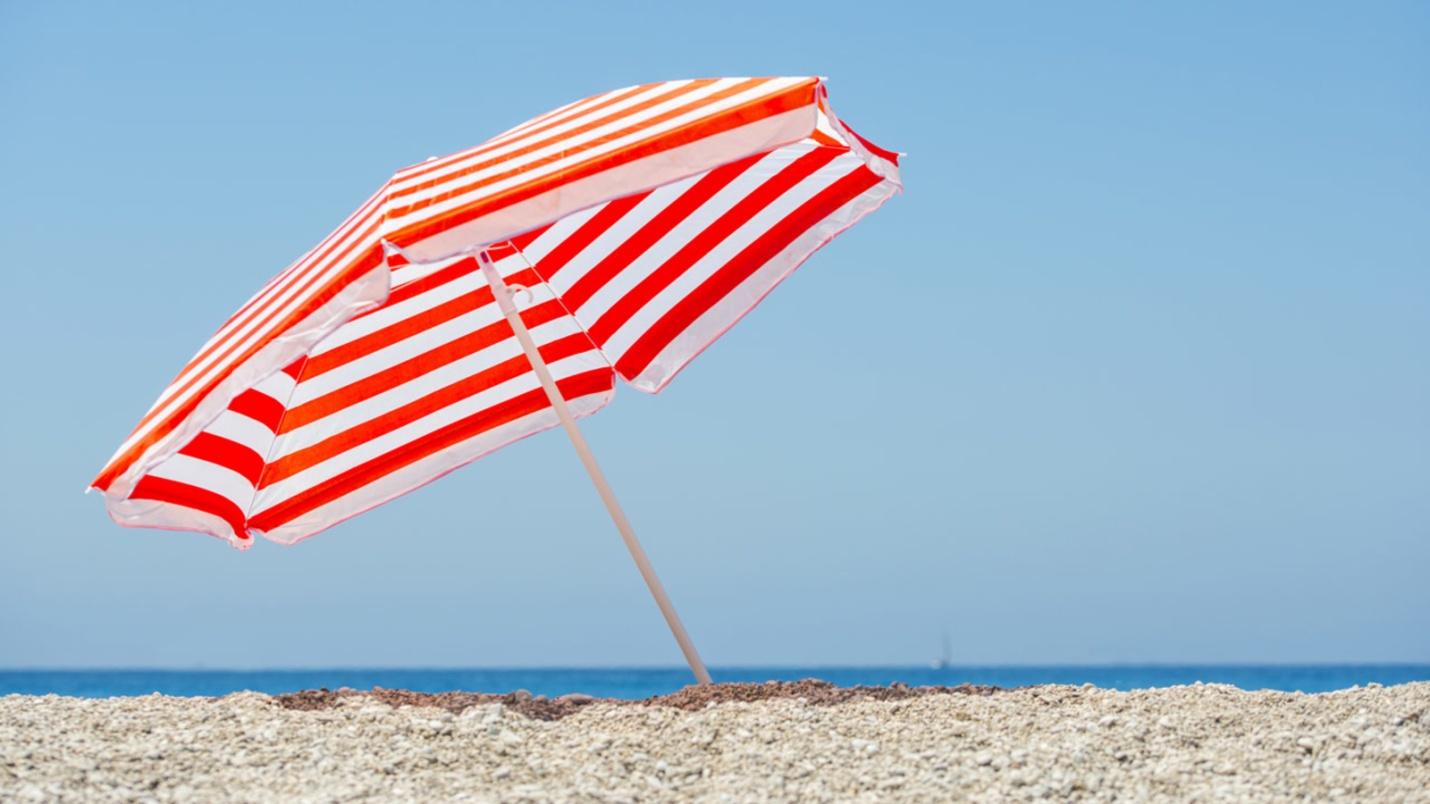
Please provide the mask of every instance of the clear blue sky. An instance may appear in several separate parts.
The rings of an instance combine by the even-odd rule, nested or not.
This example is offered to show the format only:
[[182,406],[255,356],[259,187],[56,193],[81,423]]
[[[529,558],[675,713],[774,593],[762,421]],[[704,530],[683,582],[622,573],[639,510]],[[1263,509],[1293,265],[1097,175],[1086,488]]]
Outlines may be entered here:
[[710,663],[922,663],[948,629],[955,662],[1430,661],[1430,12],[1424,3],[981,4],[423,4],[83,4],[0,1],[0,229],[8,302],[1,320],[5,460],[0,465],[0,665],[180,666],[678,664],[681,660],[568,445],[558,432],[532,438],[292,549],[262,542],[245,555],[203,535],[121,530],[81,490],[188,355],[259,285],[333,227],[396,167],[469,145],[567,100],[636,82],[707,75],[824,74],[839,113],[879,144],[905,151],[907,192],[824,250],[657,398],[625,389],[585,430]]

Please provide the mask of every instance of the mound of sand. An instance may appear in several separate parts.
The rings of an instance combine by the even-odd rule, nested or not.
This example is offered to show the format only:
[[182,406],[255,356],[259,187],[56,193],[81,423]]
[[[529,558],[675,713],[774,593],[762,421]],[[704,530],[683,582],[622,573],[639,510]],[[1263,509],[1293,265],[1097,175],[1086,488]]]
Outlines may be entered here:
[[276,696],[277,703],[286,708],[310,711],[332,708],[357,698],[369,698],[393,706],[421,706],[441,708],[458,715],[474,706],[497,703],[519,714],[543,720],[555,720],[569,715],[590,704],[668,706],[689,711],[706,708],[713,703],[750,702],[778,699],[799,699],[811,705],[829,705],[857,700],[899,700],[930,694],[991,694],[1000,690],[996,687],[975,685],[910,687],[906,685],[840,687],[814,678],[796,682],[730,683],[687,687],[675,693],[636,701],[601,699],[581,694],[566,695],[552,699],[522,691],[504,694],[461,692],[425,693],[376,687],[369,693],[346,688],[335,691],[325,689],[304,691]]

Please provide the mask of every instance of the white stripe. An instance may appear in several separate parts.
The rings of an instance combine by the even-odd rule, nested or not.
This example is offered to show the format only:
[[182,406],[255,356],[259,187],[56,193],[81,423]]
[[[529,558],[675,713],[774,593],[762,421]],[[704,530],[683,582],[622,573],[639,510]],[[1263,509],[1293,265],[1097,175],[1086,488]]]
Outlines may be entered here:
[[[466,151],[453,155],[454,159],[468,160],[473,157],[484,156],[483,149],[510,143],[521,137],[522,142],[531,142],[533,130],[539,126],[550,126],[550,128],[541,132],[542,137],[562,134],[606,115],[627,109],[644,100],[657,96],[674,87],[693,83],[689,80],[679,80],[651,86],[632,97],[598,110],[596,106],[609,99],[635,88],[635,85],[591,97],[571,105],[569,110],[556,112],[533,119],[500,135],[493,137]],[[444,162],[444,169],[450,163]]]
[[459,339],[502,320],[501,314],[495,303],[489,302],[481,307],[411,336],[400,340],[327,372],[304,378],[292,395],[289,405],[295,407],[347,386],[352,383],[370,377],[420,355],[446,346]]
[[223,539],[239,549],[246,549],[251,543],[235,536],[230,525],[218,516],[177,504],[148,499],[133,499],[117,500],[106,495],[105,504],[114,521],[124,527],[151,527],[172,530],[184,530],[204,533]]
[[468,257],[463,256],[428,262],[410,262],[392,269],[389,287],[394,291],[403,286],[444,269]]
[[215,493],[234,503],[240,510],[244,510],[253,496],[254,489],[247,479],[232,470],[214,463],[182,454],[176,454],[149,472],[149,476],[183,482]]
[[702,173],[657,188],[566,263],[567,264],[548,279],[558,293],[565,293],[597,264],[628,240],[642,227],[668,207],[697,182],[707,174]]
[[[406,197],[393,199],[388,223],[400,222],[404,227],[413,223],[404,219],[416,215],[431,217],[516,186],[527,184],[606,154],[618,151],[634,143],[657,137],[693,122],[783,90],[803,79],[785,79],[767,82],[751,89],[692,110],[660,123],[640,128],[623,136],[601,141],[612,133],[727,88],[735,82],[725,80],[605,126],[598,127],[576,139],[562,141],[459,178],[460,184],[465,185],[518,168],[525,169],[493,183],[447,198],[443,196],[457,191],[456,182],[447,182]],[[537,164],[539,160],[571,151],[576,145],[600,141],[599,146],[543,164]],[[417,210],[399,211],[416,203],[439,198],[443,199]]]
[[[219,373],[233,366],[237,356],[243,355],[250,347],[274,334],[276,322],[281,322],[312,296],[312,288],[322,287],[351,264],[353,258],[339,264],[329,259],[326,270],[299,296],[296,283],[282,292],[276,314],[271,309],[253,318],[232,340],[244,338],[236,347],[231,344],[223,349],[216,350],[205,359],[187,366],[178,379],[165,390],[160,400],[168,399],[161,411],[123,443],[116,454],[121,454],[144,437],[185,401],[191,398]],[[181,397],[175,396],[176,389],[199,371],[203,371]],[[366,245],[374,245],[370,237],[363,246],[354,250],[358,256],[366,250]],[[263,330],[256,329],[259,318],[268,318]],[[217,362],[220,354],[224,355],[222,363]]]
[[[550,175],[559,175],[574,166],[612,152],[619,151],[634,143],[650,137],[657,137],[703,115],[691,114],[670,120],[661,125],[639,131],[624,137],[610,141],[597,148],[556,161],[463,194],[450,197],[423,209],[410,212],[406,215],[421,214],[425,220],[436,217],[488,197],[497,195],[506,189],[538,181]],[[386,219],[391,231],[410,225],[419,225],[420,221],[404,221],[394,213]],[[744,96],[735,96],[715,105],[722,106],[739,104],[748,99]]]
[[[499,255],[493,260],[493,265],[500,277],[504,279],[509,279],[514,275],[528,269],[527,262],[520,257],[513,251],[508,250],[505,254]],[[549,295],[543,298],[552,298]]]
[[264,424],[247,416],[227,409],[205,428],[205,432],[228,439],[253,449],[261,456],[266,455],[275,438],[274,433]]
[[633,88],[633,86],[602,93],[577,100],[531,118],[489,138],[483,144],[499,142],[511,135],[545,122],[552,121],[567,114],[576,112],[578,107],[582,107]]
[[862,163],[856,157],[848,160],[836,158],[782,194],[670,283],[626,321],[601,347],[616,361],[667,312],[746,247],[772,228],[797,207],[846,174],[861,167]]
[[[374,374],[395,364],[474,332],[502,317],[492,301],[458,317],[413,334],[331,372],[304,378],[304,390],[288,403],[290,407],[317,397],[351,381]],[[472,270],[422,293],[349,322],[316,345],[308,354],[315,357],[421,314],[464,295],[488,288],[487,282],[473,263]],[[522,309],[554,299],[556,295],[543,283],[538,282],[527,288],[531,296],[523,299]],[[513,254],[494,262],[500,274],[508,276],[527,269],[527,265]],[[334,386],[338,374],[354,377]],[[373,361],[377,355],[386,355],[382,359]]]
[[[290,544],[317,533],[342,521],[406,493],[442,475],[515,441],[557,426],[558,422],[552,410],[548,408],[532,413],[436,452],[408,465],[381,476],[337,499],[317,507],[266,532],[265,537],[281,543]],[[605,406],[613,395],[613,390],[567,400],[573,415],[578,418],[590,415]]]
[[252,386],[252,390],[268,396],[281,405],[285,403],[296,384],[296,379],[280,369]]
[[632,88],[627,87],[620,90],[610,91],[569,103],[564,106],[523,122],[470,148],[438,158],[411,165],[396,171],[396,178],[405,178],[414,171],[424,168],[444,169],[460,160],[467,159],[481,149],[501,142],[543,121],[554,121],[558,115],[577,114],[604,99],[618,94]]
[[[481,170],[417,192],[412,195],[393,199],[392,219],[397,220],[419,213],[430,215],[539,179],[545,176],[651,138],[657,138],[671,131],[759,98],[771,96],[804,79],[784,79],[767,81],[742,92],[691,110],[663,122],[644,126],[619,137],[607,139],[614,133],[636,126],[665,113],[705,99],[738,83],[740,79],[723,79],[713,84],[579,135],[504,161]],[[416,210],[408,209],[413,203],[440,198],[488,177],[509,172],[516,167],[518,172],[493,183]],[[600,142],[599,146],[544,164],[538,163],[552,156],[565,154],[591,142]]]
[[[626,296],[642,281],[656,271],[697,236],[792,160],[805,152],[798,146],[780,149],[766,156],[716,193],[604,286],[575,312],[577,319],[588,328],[595,325],[608,310]],[[602,348],[615,360],[617,355],[602,344]]]
[[522,251],[532,264],[537,264],[599,212],[603,205],[597,205],[568,214],[553,223]]
[[378,203],[385,192],[386,184],[383,189],[372,196],[321,242],[270,280],[241,307],[242,314],[237,312],[216,331],[204,344],[196,355],[223,340],[228,332],[237,326],[240,319],[256,312],[258,308],[268,303],[265,297],[272,295],[280,285],[286,286],[291,281],[296,281],[304,270],[312,264],[313,256],[355,226],[360,227],[360,223],[378,210],[374,205]]
[[[336,242],[341,242],[366,226],[377,222],[379,209],[375,206],[369,207],[379,200],[378,196],[374,196],[327,238],[273,280],[248,303],[242,315],[236,315],[224,324],[204,345],[195,356],[224,341],[237,329],[251,326],[264,317],[267,310],[286,292],[290,292],[299,285],[303,284],[302,279],[316,263],[314,255]],[[191,360],[161,396],[155,406],[182,383],[185,377],[197,370],[198,364]],[[343,251],[342,246],[334,247],[333,255]],[[210,358],[224,350],[216,348]],[[269,297],[255,302],[265,294]],[[330,256],[327,263],[331,263],[334,256]]]
[[[641,85],[632,85],[605,92],[570,103],[544,114],[538,116],[503,133],[488,139],[483,145],[499,142],[509,134],[514,134],[541,125],[568,121],[605,101],[635,89]],[[663,86],[668,87],[690,83],[689,79],[664,82],[648,87],[646,91]],[[616,108],[617,104],[612,104],[611,108]]]
[[[275,460],[308,447],[332,435],[370,421],[449,386],[459,383],[523,353],[519,343],[509,332],[503,340],[399,384],[386,387],[381,391],[281,435],[276,442],[270,460]],[[533,338],[540,347],[580,331],[574,322],[565,317],[531,329]],[[371,375],[364,372],[338,370],[332,374],[345,374],[338,388]],[[294,397],[316,398],[319,394],[310,395],[305,381]],[[432,348],[431,343],[418,343],[414,348],[424,350]],[[522,370],[531,371],[528,365]]]
[[[161,411],[122,444],[116,454],[121,454],[163,422],[173,409],[191,398],[219,373],[234,366],[237,358],[253,345],[273,334],[276,322],[280,322],[312,295],[310,289],[297,296],[297,284],[283,290],[278,304],[285,304],[274,314],[272,309],[254,316],[232,339],[246,338],[235,346],[232,342],[223,348],[215,350],[204,359],[188,364],[177,379],[167,387],[154,407]],[[320,287],[346,267],[347,263],[333,266],[310,287]],[[175,395],[177,390],[199,371],[203,371],[189,386],[182,396]],[[257,322],[272,315],[261,330],[257,330]],[[218,363],[221,354],[224,358]]]
[[315,357],[352,342],[465,295],[487,286],[479,271],[474,266],[471,271],[422,293],[394,304],[386,305],[367,315],[353,319],[325,338],[310,351],[310,357]]
[[[394,430],[369,440],[259,491],[255,500],[254,510],[265,510],[367,461],[409,444],[446,426],[541,387],[533,372],[528,372],[491,387]],[[551,373],[558,379],[577,374],[605,364],[591,351],[550,364]]]
[[755,306],[767,294],[816,250],[879,206],[895,193],[897,184],[886,180],[871,187],[802,233],[797,238],[699,316],[657,354],[639,374],[627,380],[636,389],[650,393],[657,393],[696,355]]
[[[693,99],[710,94],[716,83],[630,115],[620,115],[620,112],[691,82],[687,80],[659,86],[607,107],[588,114],[581,114],[538,134],[520,135],[493,148],[489,145],[479,146],[455,162],[445,164],[438,170],[410,177],[404,176],[394,180],[393,190],[399,192],[416,185],[432,181],[447,183],[463,170],[528,147],[533,143],[561,136],[596,120],[614,115],[619,118],[597,128],[563,140],[548,148],[571,147],[599,136],[597,132],[616,130],[661,113],[656,109],[665,110],[683,105],[687,98]],[[496,167],[508,169],[522,163],[514,160],[504,160]],[[419,195],[395,199],[396,205],[404,205]],[[480,172],[458,177],[468,182],[484,174]],[[522,157],[529,161],[530,154]]]
[[[411,181],[397,185],[391,198],[392,206],[399,209],[452,192],[455,186],[467,185],[495,175],[517,170],[516,179],[521,179],[531,165],[545,159],[606,138],[613,134],[693,103],[698,103],[715,94],[736,85],[733,79],[722,79],[711,84],[610,121],[583,132],[566,137],[557,137],[546,145],[520,154],[516,152],[548,139],[545,135],[525,141],[511,143],[469,159],[438,176],[424,175],[420,181]],[[696,119],[716,113],[722,106],[718,102],[681,116]],[[434,181],[438,182],[433,186],[417,189],[410,194],[402,194],[406,190]],[[484,164],[483,168],[467,173],[460,172]],[[654,132],[662,129],[658,126],[640,130]],[[597,113],[592,120],[607,116]],[[399,217],[414,213],[398,213]],[[647,97],[659,93],[646,93]]]
[[822,133],[841,144],[845,143],[845,139],[843,135],[835,129],[827,115],[826,115],[822,109],[817,113],[816,122],[816,131]]

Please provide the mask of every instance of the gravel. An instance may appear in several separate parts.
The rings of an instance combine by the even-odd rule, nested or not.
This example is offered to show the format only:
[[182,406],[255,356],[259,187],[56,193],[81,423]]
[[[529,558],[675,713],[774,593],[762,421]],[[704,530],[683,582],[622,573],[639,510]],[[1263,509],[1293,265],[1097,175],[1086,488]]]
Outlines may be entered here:
[[996,687],[976,685],[912,687],[898,683],[888,686],[864,686],[842,687],[814,678],[796,682],[732,683],[689,686],[677,692],[634,702],[611,699],[599,699],[583,694],[570,694],[551,699],[521,690],[505,694],[462,692],[425,693],[376,687],[369,693],[346,688],[331,692],[326,688],[279,695],[274,700],[286,708],[310,711],[331,708],[352,697],[370,698],[392,706],[424,706],[441,708],[458,715],[472,706],[498,703],[520,714],[544,720],[560,719],[596,702],[631,705],[665,706],[688,710],[704,709],[712,703],[751,702],[774,699],[800,699],[811,705],[829,705],[857,700],[898,700],[933,694],[991,694],[1000,690]]
[[858,692],[805,681],[799,685],[732,685],[630,704],[578,697],[555,713],[520,705],[538,700],[528,695],[444,698],[399,691],[304,693],[308,698],[241,693],[214,700],[152,696],[103,700],[24,696],[0,697],[0,799],[4,801],[442,801],[598,800],[609,801],[911,800],[1261,800],[1430,801],[1430,682],[1317,694],[1246,692],[1216,684],[1127,692],[1058,685],[998,691],[981,688]]

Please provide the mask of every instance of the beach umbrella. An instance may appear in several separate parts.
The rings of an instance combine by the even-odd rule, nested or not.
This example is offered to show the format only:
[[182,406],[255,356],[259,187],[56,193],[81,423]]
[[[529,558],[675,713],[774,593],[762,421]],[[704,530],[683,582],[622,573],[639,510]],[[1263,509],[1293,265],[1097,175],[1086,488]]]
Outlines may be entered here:
[[200,531],[247,549],[257,535],[289,545],[424,484],[511,442],[559,425],[565,428],[699,681],[707,674],[575,422],[611,400],[616,378],[654,394],[816,250],[899,191],[898,155],[871,144],[834,116],[819,78],[722,78],[645,84],[592,96],[531,119],[470,149],[399,170],[334,232],[270,281],[223,324],[173,380],[92,482],[119,525]]

